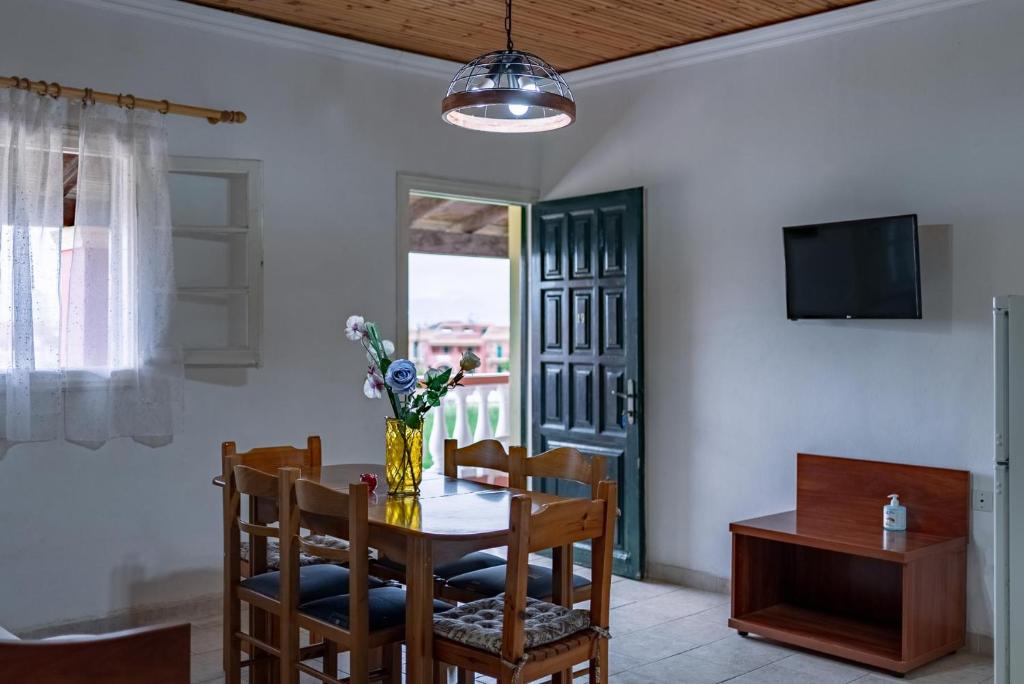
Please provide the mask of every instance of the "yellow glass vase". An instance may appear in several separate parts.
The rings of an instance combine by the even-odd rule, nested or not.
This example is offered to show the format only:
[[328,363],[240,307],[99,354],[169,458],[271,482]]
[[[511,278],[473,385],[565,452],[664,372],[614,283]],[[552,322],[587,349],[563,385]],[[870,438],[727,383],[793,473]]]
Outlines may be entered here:
[[386,422],[386,444],[385,469],[389,496],[416,496],[419,492],[422,476],[423,431],[422,427],[414,430],[395,418],[388,418]]

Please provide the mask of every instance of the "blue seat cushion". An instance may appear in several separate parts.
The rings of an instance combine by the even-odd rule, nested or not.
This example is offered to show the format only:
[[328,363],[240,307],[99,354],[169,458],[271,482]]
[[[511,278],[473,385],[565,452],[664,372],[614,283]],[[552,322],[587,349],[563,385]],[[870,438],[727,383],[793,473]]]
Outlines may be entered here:
[[[434,575],[444,580],[473,571],[505,565],[505,559],[490,553],[484,552],[472,552],[452,562],[437,566],[434,570]],[[376,561],[381,565],[398,572],[405,572],[405,565],[384,557]]]
[[[399,587],[388,586],[372,589],[368,592],[369,614],[369,629],[375,631],[403,625],[405,621],[406,609],[406,591]],[[345,629],[349,628],[349,608],[350,598],[348,594],[318,599],[299,606],[299,612]],[[432,610],[436,613],[450,609],[452,605],[434,600]]]
[[[484,597],[497,596],[505,591],[506,583],[506,565],[499,566],[477,570],[453,577],[446,582],[447,586],[471,592]],[[553,590],[553,572],[551,568],[530,564],[528,568],[527,587],[527,596],[537,599],[546,599],[552,596]],[[590,585],[590,580],[574,574],[572,582],[574,590]]]
[[462,557],[458,560],[435,567],[434,572],[435,576],[447,580],[453,577],[480,570],[497,567],[504,567],[506,563],[504,559],[491,553],[481,552],[473,552]]
[[[324,564],[299,567],[300,604],[322,598],[349,592],[349,571],[345,568],[336,565]],[[280,599],[280,571],[274,571],[247,578],[240,583],[241,587],[254,591],[274,599]],[[369,577],[369,587],[374,588],[384,586],[384,582],[374,577]]]

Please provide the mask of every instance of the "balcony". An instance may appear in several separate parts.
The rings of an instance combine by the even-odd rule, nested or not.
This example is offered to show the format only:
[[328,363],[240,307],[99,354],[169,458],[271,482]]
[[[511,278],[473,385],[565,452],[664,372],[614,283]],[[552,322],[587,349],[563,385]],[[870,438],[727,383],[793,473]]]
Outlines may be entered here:
[[[496,439],[508,448],[510,436],[509,405],[509,373],[476,373],[464,377],[462,386],[454,388],[442,401],[442,405],[429,412],[432,419],[426,446],[432,464],[430,468],[439,472],[443,470],[444,439],[455,439],[460,446],[487,439]],[[471,468],[462,468],[462,476],[491,479],[484,474],[490,472]],[[490,419],[492,412],[496,408],[497,419],[494,425]],[[454,424],[449,428],[448,422],[454,413]],[[471,421],[471,413],[475,419]]]

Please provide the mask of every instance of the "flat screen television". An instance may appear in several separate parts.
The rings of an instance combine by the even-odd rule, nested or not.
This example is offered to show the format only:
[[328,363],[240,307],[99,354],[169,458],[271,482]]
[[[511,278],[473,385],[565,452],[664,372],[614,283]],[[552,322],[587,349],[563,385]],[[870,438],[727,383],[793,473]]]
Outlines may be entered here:
[[916,214],[791,227],[784,228],[787,313],[788,319],[921,319],[920,265],[917,220]]

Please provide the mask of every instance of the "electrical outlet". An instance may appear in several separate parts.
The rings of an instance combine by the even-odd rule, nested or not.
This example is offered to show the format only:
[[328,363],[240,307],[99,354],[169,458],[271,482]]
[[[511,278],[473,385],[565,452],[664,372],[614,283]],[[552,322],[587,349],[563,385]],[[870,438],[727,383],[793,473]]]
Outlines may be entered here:
[[975,489],[972,492],[972,506],[973,510],[981,512],[993,512],[993,494],[992,490]]

